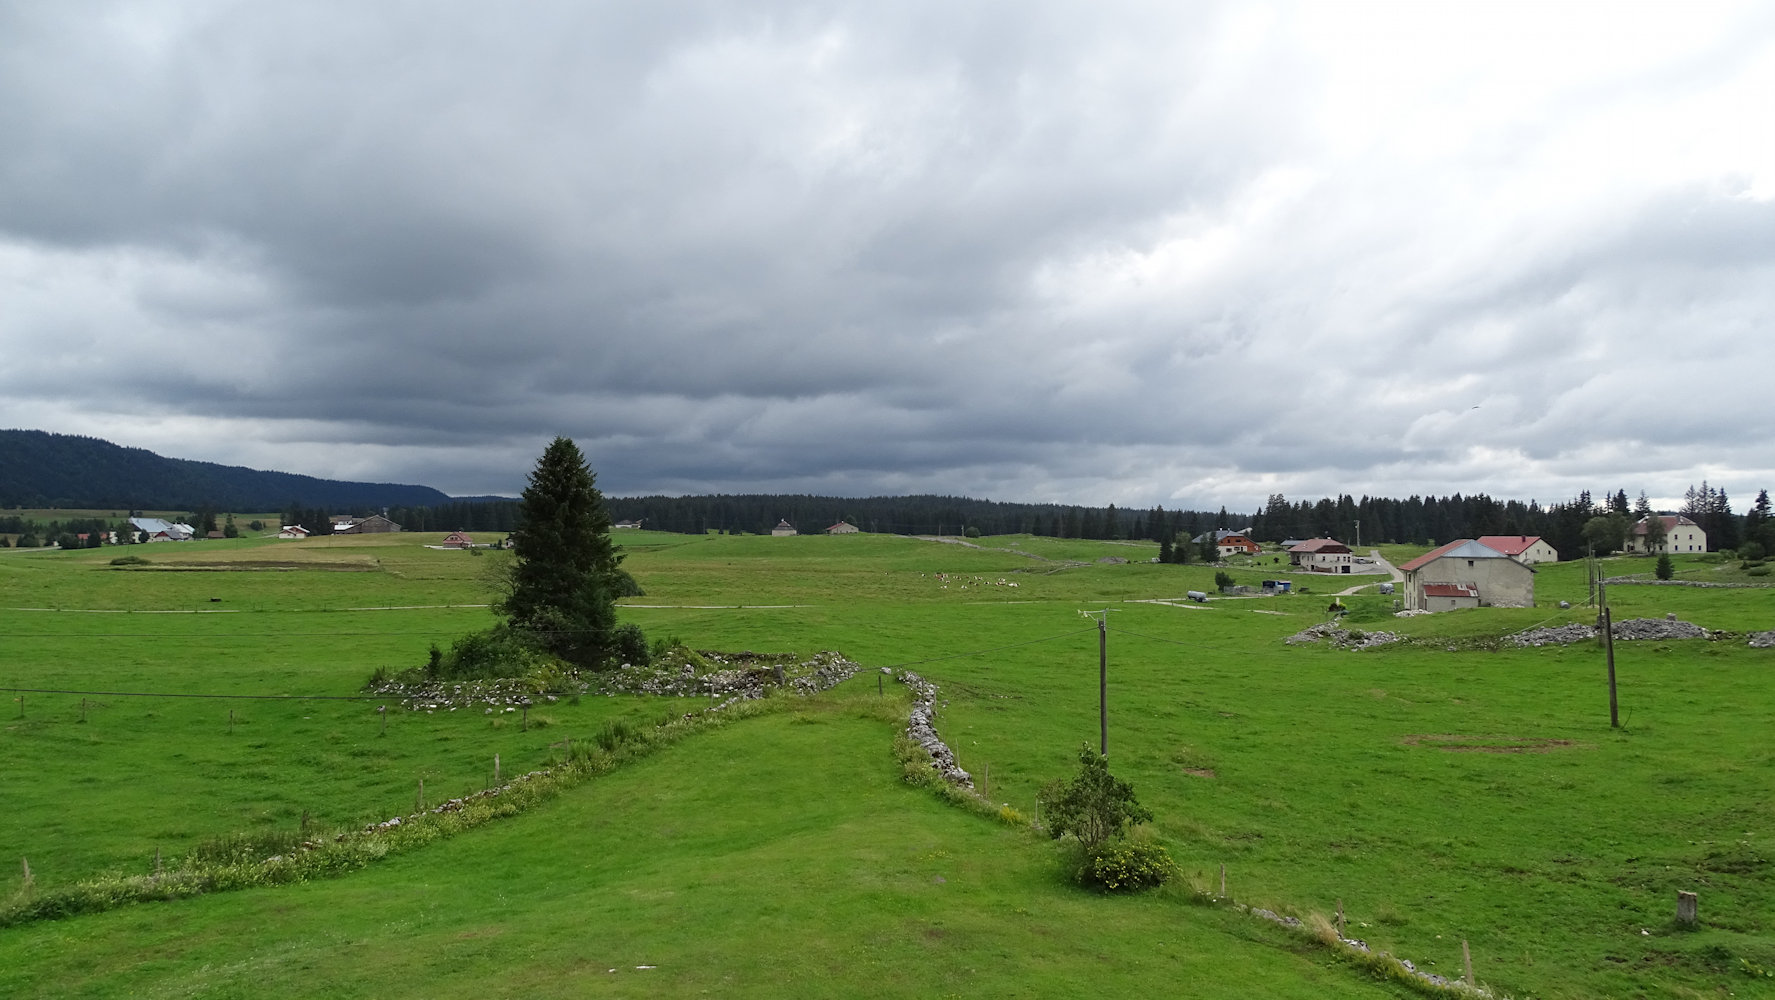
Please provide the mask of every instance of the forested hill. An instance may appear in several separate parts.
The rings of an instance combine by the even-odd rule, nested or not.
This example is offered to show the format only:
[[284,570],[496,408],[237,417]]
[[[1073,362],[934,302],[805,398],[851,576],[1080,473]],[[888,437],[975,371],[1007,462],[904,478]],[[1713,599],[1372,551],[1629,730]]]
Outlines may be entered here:
[[293,503],[342,510],[396,506],[427,506],[449,503],[453,498],[434,488],[412,485],[334,481],[308,476],[164,457],[143,449],[122,447],[100,439],[30,430],[0,430],[0,507],[102,508],[261,511],[280,510]]

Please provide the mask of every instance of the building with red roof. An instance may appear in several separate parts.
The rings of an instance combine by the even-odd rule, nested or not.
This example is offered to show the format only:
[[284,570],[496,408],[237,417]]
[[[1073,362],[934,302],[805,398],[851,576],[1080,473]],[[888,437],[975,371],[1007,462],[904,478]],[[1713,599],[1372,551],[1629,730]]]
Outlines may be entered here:
[[[1463,606],[1533,606],[1535,569],[1531,566],[1476,540],[1460,539],[1441,546],[1400,566],[1404,576],[1404,603],[1407,608],[1423,610],[1447,610]],[[1461,593],[1438,589],[1433,603],[1430,592],[1432,588],[1463,588]]]
[[1540,536],[1514,535],[1487,535],[1478,537],[1477,541],[1504,554],[1527,564],[1532,565],[1542,562],[1557,562],[1559,558],[1558,552]]

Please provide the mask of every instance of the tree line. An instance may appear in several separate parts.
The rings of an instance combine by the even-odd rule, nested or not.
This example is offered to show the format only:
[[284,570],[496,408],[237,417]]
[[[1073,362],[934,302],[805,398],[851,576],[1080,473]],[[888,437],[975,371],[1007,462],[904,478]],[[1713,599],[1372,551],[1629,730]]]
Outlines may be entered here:
[[[933,495],[857,498],[762,494],[605,498],[613,519],[641,522],[643,529],[684,533],[767,534],[782,520],[804,533],[819,533],[843,520],[866,532],[921,535],[1024,534],[1058,538],[1148,540],[1185,551],[1183,544],[1215,529],[1244,530],[1261,543],[1332,536],[1351,544],[1432,544],[1485,535],[1538,535],[1569,559],[1591,550],[1604,554],[1622,549],[1635,521],[1654,512],[1643,490],[1636,501],[1619,489],[1596,500],[1588,490],[1569,500],[1543,506],[1536,501],[1498,500],[1484,493],[1394,498],[1347,495],[1294,502],[1277,493],[1251,514],[1233,511],[1018,503]],[[1681,508],[1655,512],[1688,516],[1707,533],[1709,550],[1736,549],[1748,543],[1775,553],[1775,521],[1767,490],[1760,491],[1747,513],[1735,514],[1725,491],[1703,483],[1686,491]],[[497,499],[385,508],[387,516],[408,531],[513,532],[521,523],[521,501]],[[330,534],[333,514],[364,516],[384,511],[375,507],[314,507],[291,503],[282,510],[283,524],[301,525],[314,534]],[[46,543],[62,534],[99,530],[97,520],[38,523],[15,516],[0,518],[0,536],[30,534]],[[219,515],[207,505],[189,517],[200,530],[213,530]]]

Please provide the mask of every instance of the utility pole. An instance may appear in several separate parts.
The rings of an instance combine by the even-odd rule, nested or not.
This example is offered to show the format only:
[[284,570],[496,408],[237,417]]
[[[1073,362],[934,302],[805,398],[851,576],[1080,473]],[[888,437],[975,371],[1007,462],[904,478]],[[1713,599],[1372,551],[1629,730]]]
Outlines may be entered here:
[[1619,720],[1616,681],[1616,672],[1612,638],[1612,616],[1609,608],[1605,604],[1603,612],[1604,643],[1606,654],[1609,691],[1609,703],[1611,722],[1611,728],[1619,728]]
[[1358,519],[1354,521],[1355,529],[1355,540],[1356,546],[1359,550],[1361,545],[1360,538],[1360,520]]
[[1099,620],[1100,660],[1100,755],[1107,758],[1107,608]]

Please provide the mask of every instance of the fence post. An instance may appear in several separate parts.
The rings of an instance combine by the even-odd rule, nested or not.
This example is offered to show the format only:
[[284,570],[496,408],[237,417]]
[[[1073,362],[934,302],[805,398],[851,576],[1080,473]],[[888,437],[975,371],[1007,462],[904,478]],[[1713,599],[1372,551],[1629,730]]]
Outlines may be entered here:
[[1695,892],[1685,891],[1679,891],[1676,918],[1678,923],[1686,927],[1695,927],[1698,922],[1698,897]]
[[1469,987],[1475,987],[1477,984],[1474,976],[1470,951],[1469,944],[1467,939],[1462,939],[1462,946],[1465,981]]

